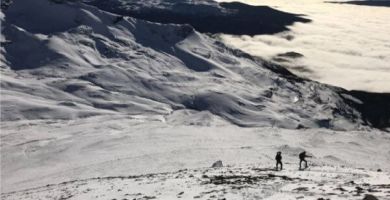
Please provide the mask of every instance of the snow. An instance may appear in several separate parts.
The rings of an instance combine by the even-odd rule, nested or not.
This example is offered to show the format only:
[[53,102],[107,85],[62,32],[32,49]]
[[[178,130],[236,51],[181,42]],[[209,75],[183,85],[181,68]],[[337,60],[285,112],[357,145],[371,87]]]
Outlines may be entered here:
[[[369,132],[340,132],[323,129],[299,130],[291,130],[275,128],[248,128],[244,129],[236,126],[221,124],[207,126],[201,125],[170,125],[156,118],[148,118],[121,116],[101,116],[75,120],[32,120],[9,122],[2,123],[2,192],[18,191],[25,189],[60,183],[65,181],[82,180],[96,177],[119,176],[127,176],[152,173],[173,172],[182,169],[199,169],[205,172],[216,160],[222,160],[226,170],[236,170],[232,175],[243,173],[251,168],[269,168],[275,166],[274,155],[279,150],[283,152],[283,161],[285,165],[285,170],[276,174],[302,178],[309,178],[316,182],[321,180],[327,184],[332,185],[323,176],[342,182],[357,180],[354,174],[365,174],[360,183],[387,184],[389,165],[389,146],[390,136],[386,133],[373,131]],[[298,154],[303,149],[315,157],[309,159],[309,171],[298,171]],[[142,189],[129,187],[126,192],[142,192]],[[337,179],[338,172],[346,177]],[[375,172],[379,168],[385,171],[381,173]],[[375,179],[382,174],[384,179]],[[95,187],[88,182],[86,187]],[[263,173],[274,173],[272,169]],[[246,168],[242,170],[235,169],[241,167]],[[164,182],[156,180],[157,184]],[[373,180],[366,180],[371,176]],[[360,170],[355,168],[365,168]]]
[[[317,172],[313,171],[293,173],[293,172],[276,173],[266,168],[236,167],[216,169],[209,169],[203,168],[192,170],[185,169],[176,172],[144,175],[138,176],[123,176],[96,178],[71,182],[66,182],[56,185],[49,185],[16,193],[12,193],[17,197],[24,198],[49,199],[53,198],[92,199],[119,199],[123,198],[127,199],[131,198],[136,199],[174,199],[178,198],[189,199],[198,199],[221,198],[238,199],[242,198],[249,199],[317,199],[329,197],[333,199],[361,199],[366,190],[376,191],[376,196],[385,197],[388,190],[387,185],[377,184],[355,184],[353,180],[358,180],[365,175],[365,170],[355,171],[350,169],[346,169],[333,175],[335,168],[330,168],[326,171]],[[10,195],[4,195],[5,199],[17,199]],[[340,181],[340,177],[343,180],[352,180],[347,182]],[[306,177],[309,173],[311,177]],[[332,183],[332,185],[325,183]]]
[[[374,190],[382,190],[376,194],[382,197],[388,195],[389,134],[371,127],[372,118],[366,118],[357,105],[364,106],[367,100],[348,91],[297,77],[281,67],[227,46],[219,41],[196,31],[188,25],[159,24],[116,15],[79,2],[66,2],[43,0],[25,1],[17,0],[2,11],[1,84],[1,199],[58,199],[62,198],[87,199],[127,198],[125,191],[133,198],[150,198],[154,196],[162,199],[218,196],[222,190],[226,198],[294,198],[303,193],[295,188],[324,182],[324,187],[316,187],[304,194],[314,198],[327,194],[333,184],[349,187],[345,181],[353,180],[369,194],[367,183]],[[311,167],[306,171],[298,171],[297,154],[303,150],[314,156],[309,162]],[[274,172],[274,153],[282,150],[286,171]],[[202,183],[217,181],[220,174],[227,175],[223,181],[235,181],[227,184]],[[218,159],[224,163],[222,169],[208,169]],[[348,197],[353,196],[336,192],[338,198]],[[251,184],[239,181],[236,177],[250,180]],[[284,182],[290,176],[294,183]],[[353,194],[357,192],[351,187],[347,189]],[[386,118],[381,125],[386,126]],[[251,173],[251,177],[242,177]],[[382,173],[376,172],[380,168]]]
[[[39,8],[17,0],[5,11],[4,36],[12,42],[4,46],[5,57],[10,64],[2,72],[5,77],[1,80],[2,88],[2,120],[39,119],[72,119],[109,113],[135,115],[139,114],[162,115],[166,117],[177,110],[186,109],[202,112],[207,111],[232,123],[245,127],[262,126],[274,126],[287,128],[306,127],[325,127],[343,130],[360,129],[372,120],[360,117],[359,110],[349,103],[354,101],[346,91],[295,77],[283,68],[253,57],[238,50],[234,50],[215,40],[197,32],[187,25],[157,24],[118,16],[81,3],[55,3],[45,0],[38,0]],[[63,19],[51,18],[41,12],[40,8],[72,13]],[[20,100],[20,92],[29,94],[30,101]],[[31,19],[28,24],[25,18]]]

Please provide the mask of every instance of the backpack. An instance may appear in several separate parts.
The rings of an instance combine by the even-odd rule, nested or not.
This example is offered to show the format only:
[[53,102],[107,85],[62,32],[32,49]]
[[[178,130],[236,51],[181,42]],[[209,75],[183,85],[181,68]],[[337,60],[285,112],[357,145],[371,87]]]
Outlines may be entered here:
[[302,159],[304,159],[306,156],[305,152],[303,152],[299,154],[299,158]]

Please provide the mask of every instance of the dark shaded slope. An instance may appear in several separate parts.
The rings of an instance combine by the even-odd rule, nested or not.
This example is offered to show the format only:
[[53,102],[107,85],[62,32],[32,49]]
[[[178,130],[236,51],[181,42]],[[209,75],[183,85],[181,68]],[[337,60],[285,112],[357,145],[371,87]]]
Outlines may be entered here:
[[[101,9],[118,14],[129,16],[149,21],[163,23],[188,24],[194,27],[197,31],[205,33],[221,33],[237,35],[245,35],[272,34],[288,30],[287,26],[288,26],[296,22],[310,22],[310,20],[303,18],[298,15],[288,13],[279,11],[266,6],[252,6],[237,2],[229,3],[220,3],[218,7],[209,6],[209,9],[214,9],[213,11],[207,12],[199,12],[195,14],[190,9],[196,9],[203,10],[199,7],[204,5],[185,3],[179,3],[170,9],[162,7],[154,7],[140,8],[130,2],[126,6],[116,1],[95,0],[91,2],[86,2]],[[188,12],[182,12],[183,8],[188,9]]]
[[364,120],[369,123],[374,127],[382,129],[390,127],[390,93],[373,93],[361,91],[350,91],[351,95],[362,101],[362,103],[352,103],[354,108],[355,108],[361,113]]

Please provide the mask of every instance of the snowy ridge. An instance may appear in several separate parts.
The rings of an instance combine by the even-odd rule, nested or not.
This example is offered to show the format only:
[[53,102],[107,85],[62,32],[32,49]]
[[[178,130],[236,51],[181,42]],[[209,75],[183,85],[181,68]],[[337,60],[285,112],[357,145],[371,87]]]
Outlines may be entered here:
[[47,0],[27,1],[14,1],[4,12],[2,35],[7,43],[3,46],[2,87],[2,121],[26,119],[71,119],[99,115],[143,115],[169,117],[175,112],[188,109],[220,117],[239,126],[275,126],[289,128],[322,127],[346,130],[355,129],[370,123],[370,119],[364,119],[354,105],[363,103],[341,89],[298,78],[283,68],[230,48],[215,40],[199,33],[186,25],[157,24],[111,14],[78,2],[56,3]]

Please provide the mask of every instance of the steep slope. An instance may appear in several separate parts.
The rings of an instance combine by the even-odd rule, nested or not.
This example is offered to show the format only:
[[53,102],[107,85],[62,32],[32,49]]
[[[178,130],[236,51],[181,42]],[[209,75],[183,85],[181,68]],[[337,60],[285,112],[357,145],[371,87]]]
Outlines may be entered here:
[[5,17],[2,17],[2,45],[1,114],[2,121],[29,119],[72,119],[97,115],[132,115],[157,116],[163,121],[183,123],[197,115],[202,122],[221,118],[240,126],[275,126],[289,128],[322,127],[345,130],[359,128],[372,122],[370,116],[362,115],[357,105],[364,103],[352,96],[345,90],[298,78],[283,68],[228,47],[221,43],[197,32],[188,25],[159,24],[111,14],[79,2],[60,3],[47,0],[25,1],[17,0],[4,10]]

